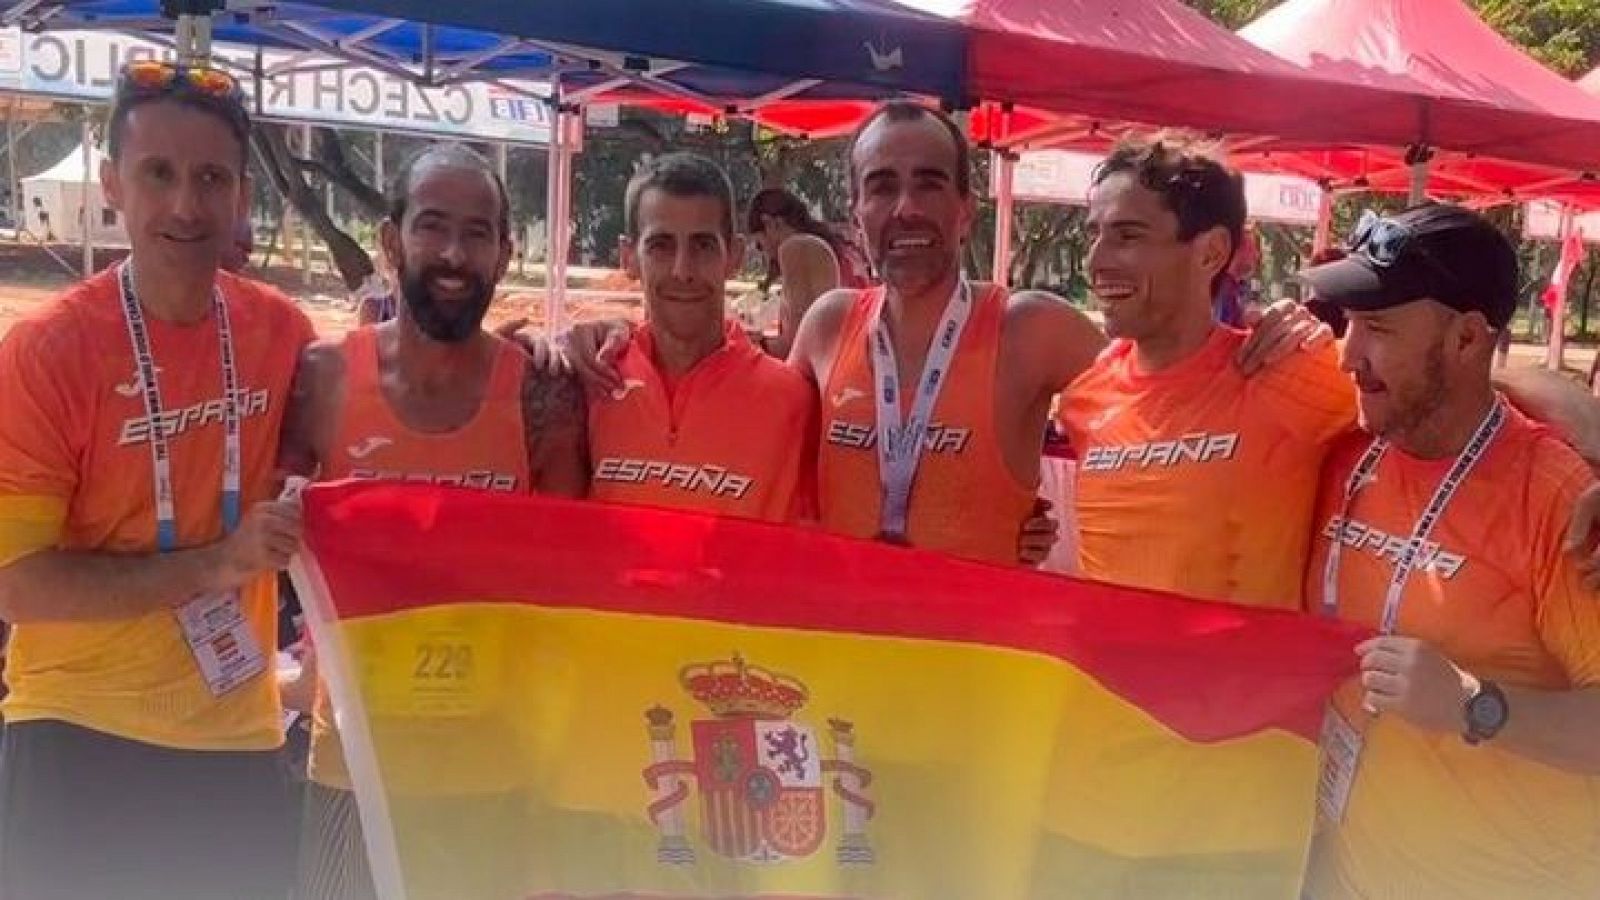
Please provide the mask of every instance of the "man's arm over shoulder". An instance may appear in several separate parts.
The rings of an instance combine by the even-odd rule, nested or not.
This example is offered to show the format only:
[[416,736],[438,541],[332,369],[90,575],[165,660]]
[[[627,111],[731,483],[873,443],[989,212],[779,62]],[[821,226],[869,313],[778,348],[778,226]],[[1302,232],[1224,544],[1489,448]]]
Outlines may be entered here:
[[1517,408],[1529,417],[1556,430],[1571,447],[1592,466],[1600,465],[1600,400],[1566,376],[1540,368],[1530,367],[1496,369],[1492,376],[1495,384]]
[[1261,405],[1293,434],[1309,443],[1322,444],[1352,429],[1356,425],[1357,399],[1353,381],[1340,368],[1338,346],[1332,342],[1296,350],[1250,378],[1249,383]]
[[852,289],[836,289],[823,294],[810,308],[802,319],[788,357],[789,364],[816,385],[820,387],[825,384],[837,353],[840,333],[860,292]]
[[531,365],[526,367],[522,390],[524,434],[533,489],[536,493],[575,498],[587,496],[589,483],[589,461],[586,400],[582,386],[575,377],[545,374]]
[[1108,344],[1105,334],[1088,316],[1057,295],[1043,291],[1025,290],[1012,294],[1006,309],[1002,338],[1002,358],[1016,361],[1032,382],[1039,383],[1042,393],[1053,394],[1059,392],[1086,371]]

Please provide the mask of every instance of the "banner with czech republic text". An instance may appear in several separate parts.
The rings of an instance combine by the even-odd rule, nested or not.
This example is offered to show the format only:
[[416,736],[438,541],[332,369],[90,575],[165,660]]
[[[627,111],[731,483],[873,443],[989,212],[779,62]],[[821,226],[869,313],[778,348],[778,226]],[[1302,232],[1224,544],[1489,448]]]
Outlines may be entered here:
[[376,879],[385,897],[431,898],[854,898],[1295,897],[1314,815],[1318,724],[1327,697],[1354,669],[1355,630],[1321,620],[1115,588],[799,530],[702,516],[415,486],[340,483],[306,491],[306,549],[294,567],[345,744]]

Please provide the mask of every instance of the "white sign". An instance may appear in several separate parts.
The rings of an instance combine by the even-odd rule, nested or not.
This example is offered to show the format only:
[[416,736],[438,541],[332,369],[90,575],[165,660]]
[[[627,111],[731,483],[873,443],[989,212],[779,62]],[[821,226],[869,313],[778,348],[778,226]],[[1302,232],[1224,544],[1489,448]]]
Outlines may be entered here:
[[[1529,239],[1555,241],[1560,239],[1561,204],[1548,201],[1536,201],[1526,204],[1525,211],[1524,235]],[[1574,216],[1573,226],[1578,229],[1585,242],[1600,244],[1600,211]]]
[[[1104,155],[1060,150],[1024,151],[1014,168],[1013,188],[1016,199],[1085,206],[1094,170],[1103,159]],[[1254,220],[1312,227],[1316,226],[1323,190],[1311,180],[1290,176],[1251,173],[1245,176],[1248,216]]]
[[[543,145],[549,140],[551,112],[546,101],[547,83],[507,80],[504,85],[473,81],[428,88],[376,69],[340,64],[339,60],[274,51],[262,52],[263,73],[294,59],[295,70],[261,80],[259,93],[254,78],[256,51],[218,45],[213,54],[239,66],[230,70],[243,84],[253,112],[268,119],[451,136],[466,139]],[[119,67],[130,60],[172,57],[170,50],[158,44],[118,34],[96,32],[56,31],[33,34],[14,29],[0,29],[0,90],[96,103],[110,102]]]

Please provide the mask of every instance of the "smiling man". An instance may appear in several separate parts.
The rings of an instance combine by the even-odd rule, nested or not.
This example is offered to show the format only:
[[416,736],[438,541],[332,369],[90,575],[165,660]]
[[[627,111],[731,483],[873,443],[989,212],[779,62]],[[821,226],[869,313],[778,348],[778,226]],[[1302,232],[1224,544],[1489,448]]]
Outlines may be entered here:
[[[462,144],[434,144],[422,150],[404,165],[389,193],[390,213],[379,229],[380,243],[402,289],[397,314],[391,321],[359,328],[339,339],[315,342],[303,352],[278,458],[285,472],[326,480],[361,478],[582,498],[587,488],[583,398],[575,382],[535,372],[514,344],[481,328],[511,255],[509,199],[491,163]],[[461,861],[460,880],[447,887],[474,896],[498,896],[510,875],[472,855],[482,833],[515,813],[517,784],[483,774],[498,770],[486,761],[505,751],[504,725],[485,698],[495,676],[488,662],[463,662],[442,682],[414,662],[444,647],[458,649],[461,635],[448,629],[418,629],[415,644],[387,649],[398,670],[411,674],[408,693],[372,713],[370,727],[423,753],[463,743],[438,740],[441,733],[474,735],[473,755],[423,756],[432,775],[427,785],[401,784],[393,803],[397,813],[448,824],[430,838]],[[375,895],[348,770],[327,691],[317,691],[297,893],[298,900],[354,900]],[[477,648],[496,647],[491,636],[479,635]],[[413,895],[430,896],[431,885],[413,885]]]
[[1297,610],[1320,467],[1333,438],[1355,426],[1355,400],[1331,345],[1293,354],[1247,378],[1233,362],[1248,333],[1216,323],[1212,309],[1213,290],[1240,239],[1247,211],[1241,177],[1193,145],[1156,139],[1130,142],[1116,149],[1096,171],[1089,204],[1090,249],[1086,265],[1113,344],[1064,395],[1060,418],[1080,456],[1077,500],[1082,572],[1091,577],[1205,598]]
[[947,116],[911,102],[895,102],[883,105],[861,125],[848,151],[853,218],[884,285],[879,289],[830,291],[805,315],[789,360],[813,382],[819,394],[824,425],[819,448],[819,508],[824,528],[857,537],[874,537],[995,563],[1016,563],[1019,533],[1035,509],[1043,434],[1053,396],[1091,363],[1105,340],[1088,317],[1051,294],[969,282],[962,276],[962,258],[976,211],[967,139]]
[[308,319],[276,290],[217,270],[249,201],[246,166],[250,125],[237,84],[226,73],[147,60],[122,70],[107,131],[109,155],[101,174],[108,198],[124,217],[133,252],[127,261],[72,288],[12,330],[0,349],[0,617],[14,626],[5,675],[8,685],[0,776],[0,895],[9,898],[281,898],[287,887],[286,787],[275,751],[284,738],[269,654],[276,645],[275,577],[299,543],[299,511],[272,501],[274,451],[297,355],[313,335]]

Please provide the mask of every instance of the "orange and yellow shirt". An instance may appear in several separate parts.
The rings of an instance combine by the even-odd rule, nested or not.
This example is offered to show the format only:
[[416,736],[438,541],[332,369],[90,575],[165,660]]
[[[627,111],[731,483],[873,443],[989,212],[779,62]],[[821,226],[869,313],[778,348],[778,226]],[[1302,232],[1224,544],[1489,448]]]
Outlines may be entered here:
[[723,344],[670,385],[654,361],[654,337],[648,323],[636,329],[618,364],[624,387],[615,392],[590,392],[588,422],[592,467],[590,497],[599,501],[653,506],[784,523],[811,518],[813,505],[812,454],[815,413],[815,390],[794,370],[758,350],[735,322],[726,324]]
[[[1337,697],[1340,711],[1364,732],[1365,743],[1342,824],[1319,836],[1309,884],[1318,900],[1444,897],[1470,899],[1600,897],[1600,779],[1568,773],[1498,748],[1493,741],[1471,748],[1456,734],[1425,732],[1392,715],[1366,721],[1359,708],[1359,686],[1352,684]],[[1526,688],[1562,691],[1600,686],[1600,597],[1583,586],[1573,559],[1560,550],[1570,510],[1594,478],[1585,463],[1550,431],[1508,408],[1507,422],[1446,507],[1404,589],[1396,633],[1421,639],[1476,676]],[[1305,580],[1308,609],[1321,610],[1327,550],[1337,535],[1343,542],[1336,584],[1338,617],[1377,628],[1394,564],[1423,510],[1455,459],[1417,459],[1392,446],[1341,520],[1346,481],[1371,441],[1358,434],[1337,446],[1322,482],[1317,537]]]
[[[421,619],[411,641],[401,646],[367,646],[351,656],[365,667],[356,677],[375,686],[398,685],[400,689],[372,695],[368,718],[371,729],[385,733],[385,748],[417,756],[410,760],[391,760],[385,771],[426,773],[427,784],[398,783],[397,788],[466,791],[498,789],[501,785],[483,781],[504,768],[491,763],[504,746],[503,721],[495,713],[499,667],[516,664],[497,635],[465,633],[481,626],[470,612],[457,612]],[[350,332],[340,344],[345,373],[337,404],[337,418],[319,475],[320,480],[358,478],[445,485],[523,493],[531,490],[521,394],[526,365],[525,355],[507,341],[497,341],[497,353],[479,409],[463,427],[443,432],[420,432],[403,424],[381,391],[375,326]],[[326,691],[319,689],[314,708],[309,776],[320,785],[350,789],[350,776]],[[441,745],[483,754],[477,758],[440,760],[436,752]],[[438,740],[441,729],[457,737],[467,728],[481,733],[482,741]]]
[[1330,440],[1355,426],[1355,394],[1348,378],[1339,371],[1335,347],[1297,353],[1248,378],[1239,373],[1232,360],[1247,334],[1219,326],[1197,353],[1158,373],[1141,372],[1132,341],[1116,340],[1063,394],[1058,418],[1078,454],[1076,506],[1080,546],[1080,575],[1097,579],[1202,598],[1298,610],[1319,474]]
[[[0,347],[0,565],[42,549],[148,554],[157,550],[150,429],[113,267],[77,285],[13,328]],[[58,720],[147,744],[186,749],[225,750],[269,749],[282,743],[281,712],[270,671],[217,698],[206,685],[173,612],[161,610],[122,620],[35,623],[15,625],[7,654],[5,720]],[[200,547],[222,537],[223,386],[218,323],[209,315],[198,324],[183,325],[146,318],[172,456],[178,548]],[[219,272],[216,281],[228,308],[240,390],[242,507],[271,499],[278,434],[299,352],[315,336],[310,321],[282,293],[256,282]],[[276,646],[276,578],[265,573],[241,590],[242,609],[264,653]]]
[[[1002,287],[974,285],[974,305],[955,350],[952,365],[932,411],[907,510],[906,539],[913,546],[996,564],[1016,564],[1021,526],[1034,508],[1038,483],[1020,484],[1006,464],[996,426],[995,395],[1001,328],[1008,295]],[[825,529],[859,538],[873,538],[880,533],[883,490],[878,458],[876,389],[868,335],[884,289],[880,287],[859,292],[842,326],[837,357],[822,389],[822,419],[818,464],[820,515]],[[922,374],[902,373],[902,416],[906,415]]]

